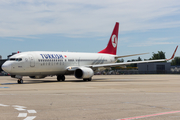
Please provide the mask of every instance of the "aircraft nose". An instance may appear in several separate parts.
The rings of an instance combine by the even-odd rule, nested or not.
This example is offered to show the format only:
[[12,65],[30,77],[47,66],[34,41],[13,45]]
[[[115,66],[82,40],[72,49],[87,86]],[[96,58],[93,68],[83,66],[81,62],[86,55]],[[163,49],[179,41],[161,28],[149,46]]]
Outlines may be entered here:
[[2,69],[6,72],[8,73],[11,72],[11,64],[7,62],[6,62],[2,65]]

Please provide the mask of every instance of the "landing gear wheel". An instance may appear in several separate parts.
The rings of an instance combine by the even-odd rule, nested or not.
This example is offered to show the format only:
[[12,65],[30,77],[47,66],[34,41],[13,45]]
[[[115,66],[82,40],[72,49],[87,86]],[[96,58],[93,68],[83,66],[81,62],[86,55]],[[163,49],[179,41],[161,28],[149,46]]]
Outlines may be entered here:
[[66,76],[62,75],[62,81],[65,81],[65,77]]
[[65,76],[63,75],[58,75],[57,77],[57,81],[65,81]]
[[92,79],[93,78],[89,78],[88,81],[91,81]]
[[61,81],[61,78],[58,74],[57,79],[57,81]]
[[19,84],[23,84],[23,80],[22,79],[18,79],[17,82]]
[[91,78],[85,78],[87,79],[83,79],[83,81],[91,81],[93,79]]

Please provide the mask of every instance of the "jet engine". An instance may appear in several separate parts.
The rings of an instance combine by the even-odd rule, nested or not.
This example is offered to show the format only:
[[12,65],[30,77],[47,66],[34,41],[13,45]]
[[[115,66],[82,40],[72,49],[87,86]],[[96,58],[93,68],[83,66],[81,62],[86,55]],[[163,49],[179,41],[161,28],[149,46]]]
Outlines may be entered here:
[[36,76],[29,76],[30,78],[35,79],[41,79],[47,77],[42,75],[38,75]]
[[80,79],[84,79],[91,78],[94,74],[93,70],[91,68],[81,67],[77,69],[76,69],[74,74],[76,78]]

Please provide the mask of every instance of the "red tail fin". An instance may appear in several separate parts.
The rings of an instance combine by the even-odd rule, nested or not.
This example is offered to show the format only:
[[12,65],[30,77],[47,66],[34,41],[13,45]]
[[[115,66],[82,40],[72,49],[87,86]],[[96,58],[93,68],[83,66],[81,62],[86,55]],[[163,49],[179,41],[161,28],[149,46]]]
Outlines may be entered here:
[[116,55],[117,48],[118,42],[118,36],[119,24],[120,23],[116,22],[114,29],[112,33],[108,44],[107,47],[99,52],[97,53],[111,54]]

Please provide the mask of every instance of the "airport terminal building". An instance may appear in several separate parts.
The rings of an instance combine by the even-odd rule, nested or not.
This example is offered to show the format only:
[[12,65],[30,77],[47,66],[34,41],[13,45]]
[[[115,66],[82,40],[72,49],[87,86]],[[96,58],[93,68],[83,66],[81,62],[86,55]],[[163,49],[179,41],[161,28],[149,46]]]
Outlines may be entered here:
[[160,63],[159,62],[157,63],[147,63],[137,64],[138,70],[139,73],[144,74],[142,73],[147,74],[149,73],[150,74],[155,74],[166,73],[170,73],[171,71],[171,63],[167,62],[168,63],[164,62]]
[[[108,71],[107,74],[116,74],[118,75],[121,74],[119,75],[124,74],[180,74],[180,66],[171,66],[171,63],[169,62],[159,62],[155,63],[145,63],[137,64],[137,67],[127,68],[112,70]],[[106,74],[105,72],[104,74]]]
[[0,72],[3,71],[1,67],[2,65],[7,59],[0,59]]

